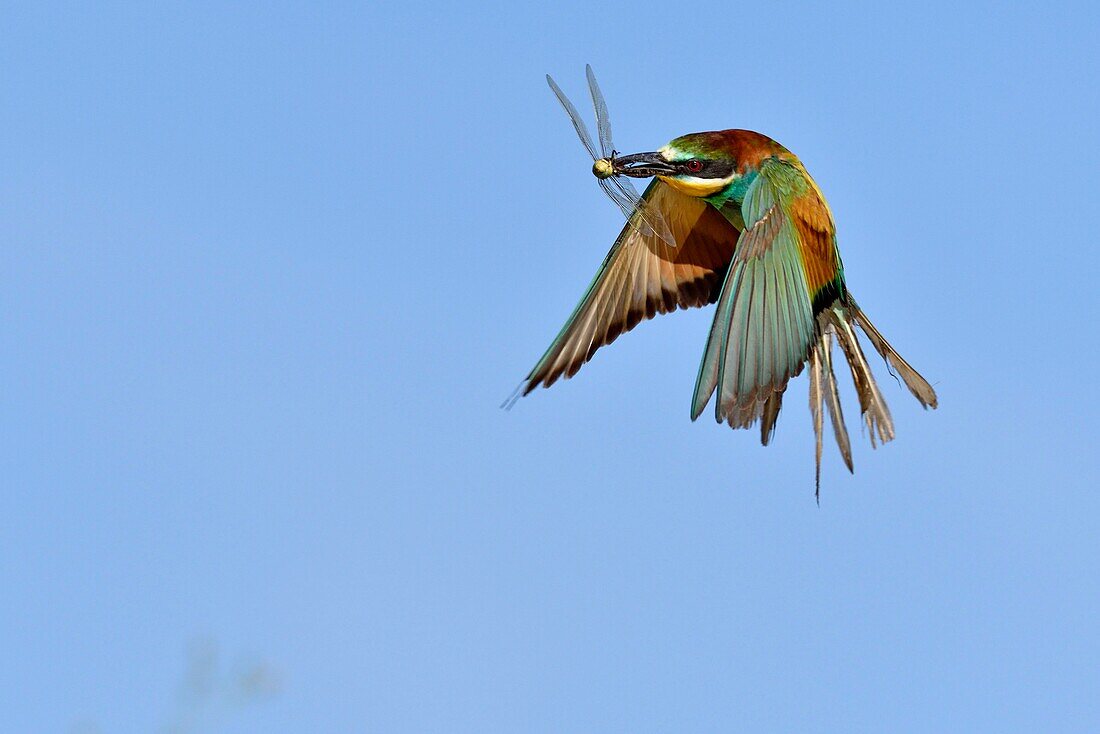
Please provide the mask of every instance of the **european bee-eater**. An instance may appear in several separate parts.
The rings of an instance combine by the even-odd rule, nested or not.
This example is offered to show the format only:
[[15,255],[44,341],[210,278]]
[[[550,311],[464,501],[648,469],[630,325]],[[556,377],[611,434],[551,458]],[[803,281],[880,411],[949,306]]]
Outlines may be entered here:
[[666,242],[649,228],[626,224],[581,300],[552,344],[519,388],[522,394],[572,376],[603,346],[655,314],[718,303],[695,384],[690,416],[696,420],[716,392],[715,418],[734,428],[749,428],[759,421],[764,446],[773,434],[787,382],[808,366],[810,406],[816,438],[815,482],[819,492],[824,412],[828,412],[839,451],[851,472],[852,460],[831,358],[833,341],[838,342],[851,371],[872,445],[895,438],[891,416],[855,334],[857,324],[925,409],[938,405],[934,389],[888,343],[856,303],[846,285],[831,211],[822,193],[798,158],[774,140],[756,132],[737,129],[689,134],[677,138],[656,152],[611,157],[597,176],[653,177],[640,202],[651,218],[666,222],[675,244]]

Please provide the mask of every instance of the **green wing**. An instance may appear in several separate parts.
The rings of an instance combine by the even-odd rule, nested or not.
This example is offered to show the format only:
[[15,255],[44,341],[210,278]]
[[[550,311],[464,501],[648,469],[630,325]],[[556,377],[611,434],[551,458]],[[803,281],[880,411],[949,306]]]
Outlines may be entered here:
[[745,224],[724,283],[698,375],[692,406],[692,420],[700,415],[716,390],[715,419],[736,428],[749,427],[760,417],[765,417],[764,437],[765,444],[778,413],[782,393],[789,379],[801,372],[816,332],[810,291],[807,282],[799,225],[790,205],[792,197],[801,197],[806,185],[798,180],[799,169],[775,159],[765,162],[747,191],[741,210]]

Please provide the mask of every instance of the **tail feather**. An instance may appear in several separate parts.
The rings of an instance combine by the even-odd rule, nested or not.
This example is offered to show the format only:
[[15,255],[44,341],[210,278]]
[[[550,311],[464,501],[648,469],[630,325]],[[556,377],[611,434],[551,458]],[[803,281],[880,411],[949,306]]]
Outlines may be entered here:
[[860,403],[861,413],[868,432],[872,447],[876,448],[876,436],[882,445],[894,439],[895,435],[891,414],[858,341],[847,309],[839,303],[827,311],[830,322],[834,325],[839,343],[846,357]]
[[849,437],[843,415],[832,359],[833,333],[832,328],[825,328],[822,333],[814,349],[820,352],[819,356],[822,364],[822,376],[821,385],[824,401],[832,424],[836,442],[846,465],[850,472],[854,472]]
[[909,390],[925,408],[936,408],[938,404],[936,393],[928,382],[903,358],[898,353],[881,334],[855,302],[851,300],[848,305],[853,320],[867,336],[876,350],[886,362],[902,379]]
[[815,342],[815,346],[810,352],[808,360],[809,368],[809,403],[815,437],[815,497],[819,498],[820,486],[821,463],[823,446],[823,413],[822,366],[817,344],[820,342]]

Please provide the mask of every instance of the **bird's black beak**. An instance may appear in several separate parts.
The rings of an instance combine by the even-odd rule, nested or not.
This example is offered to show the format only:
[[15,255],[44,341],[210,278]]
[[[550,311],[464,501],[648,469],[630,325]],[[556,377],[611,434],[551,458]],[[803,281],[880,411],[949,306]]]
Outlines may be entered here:
[[669,163],[657,152],[647,152],[613,158],[613,166],[614,174],[640,178],[677,173],[676,168]]

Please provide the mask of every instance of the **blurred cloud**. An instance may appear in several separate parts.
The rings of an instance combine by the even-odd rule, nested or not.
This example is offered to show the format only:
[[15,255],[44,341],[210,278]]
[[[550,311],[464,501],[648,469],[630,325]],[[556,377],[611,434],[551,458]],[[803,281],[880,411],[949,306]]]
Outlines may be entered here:
[[[167,723],[156,730],[162,734],[192,734],[215,731],[229,719],[256,704],[266,701],[279,694],[283,688],[282,674],[267,661],[240,656],[232,664],[224,665],[217,642],[209,638],[193,641],[189,647],[186,666],[179,684],[176,710],[171,713]],[[105,734],[104,730],[92,721],[80,721],[71,728],[72,734]]]
[[179,709],[171,720],[161,731],[167,734],[186,734],[214,730],[226,719],[252,705],[266,700],[282,692],[281,674],[265,661],[239,659],[224,669],[217,643],[208,639],[193,642],[189,651],[189,658],[179,696]]

